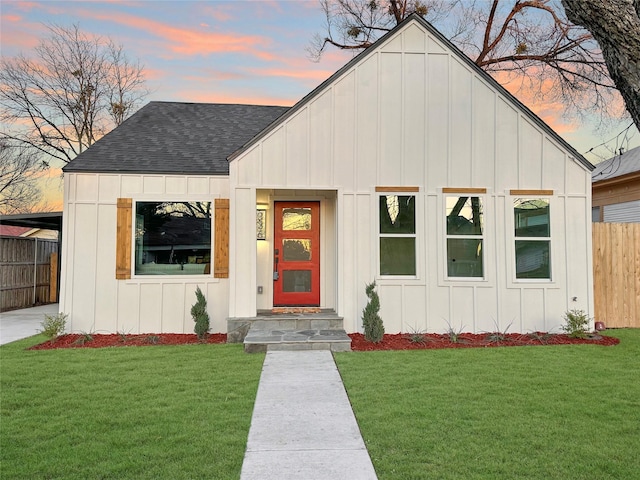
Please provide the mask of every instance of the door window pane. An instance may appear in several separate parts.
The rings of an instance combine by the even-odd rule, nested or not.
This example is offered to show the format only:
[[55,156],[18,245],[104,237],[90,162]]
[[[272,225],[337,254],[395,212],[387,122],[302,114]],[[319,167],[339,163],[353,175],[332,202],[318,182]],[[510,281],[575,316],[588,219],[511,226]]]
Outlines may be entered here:
[[312,259],[311,250],[311,239],[285,239],[283,242],[283,261],[308,261]]
[[409,237],[401,237],[397,238],[389,237],[380,237],[380,275],[416,275],[415,238]]
[[311,208],[284,208],[282,216],[282,230],[286,231],[305,230],[311,230],[311,221],[312,217],[311,212]]
[[311,270],[285,270],[282,272],[283,292],[311,292]]

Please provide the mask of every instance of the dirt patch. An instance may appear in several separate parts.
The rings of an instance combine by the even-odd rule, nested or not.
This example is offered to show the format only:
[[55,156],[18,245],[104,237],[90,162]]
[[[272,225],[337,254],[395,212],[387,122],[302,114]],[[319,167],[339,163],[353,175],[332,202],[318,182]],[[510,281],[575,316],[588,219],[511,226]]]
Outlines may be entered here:
[[619,339],[598,334],[590,335],[586,338],[572,338],[565,334],[553,334],[537,332],[529,334],[508,334],[496,333],[476,334],[464,333],[456,334],[455,338],[446,334],[385,334],[382,341],[375,344],[367,341],[362,334],[348,334],[352,341],[352,350],[357,351],[392,350],[435,349],[452,348],[477,348],[517,346],[561,345],[568,344],[584,344],[608,346],[619,344]]

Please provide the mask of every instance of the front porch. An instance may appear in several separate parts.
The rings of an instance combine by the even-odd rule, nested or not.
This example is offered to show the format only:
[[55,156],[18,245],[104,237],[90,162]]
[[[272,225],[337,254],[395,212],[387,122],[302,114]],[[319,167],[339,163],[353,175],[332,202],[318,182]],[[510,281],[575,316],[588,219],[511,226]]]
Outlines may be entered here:
[[258,310],[256,317],[232,318],[227,319],[227,343],[244,343],[246,353],[252,353],[279,350],[317,350],[350,351],[351,340],[346,333],[343,327],[343,318],[337,315],[333,309],[307,308],[276,308],[269,310]]

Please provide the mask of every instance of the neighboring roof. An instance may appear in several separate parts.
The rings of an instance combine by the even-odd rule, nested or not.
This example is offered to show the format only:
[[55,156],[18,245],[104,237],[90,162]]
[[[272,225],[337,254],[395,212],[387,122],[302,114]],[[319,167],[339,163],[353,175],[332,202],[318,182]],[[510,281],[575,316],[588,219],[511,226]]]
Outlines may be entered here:
[[62,212],[48,212],[44,213],[34,213],[26,214],[6,215],[0,217],[0,225],[9,225],[27,227],[30,229],[37,228],[61,231],[62,229]]
[[585,167],[589,170],[593,170],[594,166],[540,118],[496,81],[493,77],[476,65],[473,61],[427,21],[417,14],[413,13],[372,45],[355,57],[292,107],[276,122],[266,128],[240,149],[232,153],[229,157],[230,162],[272,131],[278,125],[284,120],[292,116],[296,113],[339,77],[375,51],[376,47],[383,43],[388,38],[411,22],[417,22],[441,42],[503,95],[519,107],[521,111],[566,149]]
[[0,225],[0,236],[4,236],[19,237],[25,233],[33,229],[28,227],[24,227],[8,225]]
[[615,156],[596,165],[595,169],[592,172],[592,182],[596,182],[608,179],[610,179],[637,172],[640,172],[640,147],[636,147],[620,155]]
[[62,169],[67,172],[181,173],[228,175],[229,167],[226,159],[229,154],[240,148],[254,136],[284,113],[289,107],[247,105],[164,102],[153,101],[147,104],[123,123],[98,141]]

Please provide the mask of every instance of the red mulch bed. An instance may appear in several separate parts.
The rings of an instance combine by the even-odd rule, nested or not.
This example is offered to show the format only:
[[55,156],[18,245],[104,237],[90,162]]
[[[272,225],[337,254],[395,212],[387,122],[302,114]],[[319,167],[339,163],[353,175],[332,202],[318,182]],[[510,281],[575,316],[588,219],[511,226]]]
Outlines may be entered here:
[[522,346],[580,344],[610,346],[619,344],[619,339],[598,334],[584,339],[572,338],[565,334],[551,334],[538,332],[531,334],[502,334],[494,333],[478,334],[460,333],[456,342],[452,341],[448,334],[385,334],[382,341],[376,344],[366,340],[363,334],[348,334],[352,340],[351,347],[353,351],[400,350],[459,348],[497,347],[512,346]]
[[58,337],[52,341],[48,341],[34,346],[28,350],[43,350],[65,348],[95,348],[112,347],[135,346],[168,345],[200,344],[202,343],[211,344],[226,343],[227,335],[218,333],[208,335],[207,339],[203,341],[199,340],[196,334],[129,334],[125,335],[117,334],[66,334]]
[[[478,334],[463,333],[458,335],[457,341],[453,342],[447,334],[385,334],[381,342],[373,343],[366,340],[363,334],[348,334],[352,341],[352,351],[400,350],[489,347],[582,344],[609,346],[619,344],[619,339],[598,334],[584,339],[570,337],[564,334],[538,333],[529,334],[498,334],[494,333]],[[200,341],[195,334],[87,334],[67,334],[31,347],[30,350],[43,350],[65,348],[92,348],[159,345],[210,344],[226,343],[227,335],[218,333],[209,335],[205,341]]]

